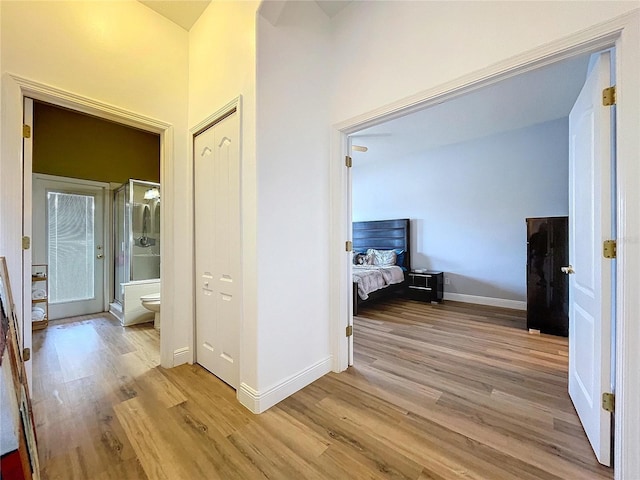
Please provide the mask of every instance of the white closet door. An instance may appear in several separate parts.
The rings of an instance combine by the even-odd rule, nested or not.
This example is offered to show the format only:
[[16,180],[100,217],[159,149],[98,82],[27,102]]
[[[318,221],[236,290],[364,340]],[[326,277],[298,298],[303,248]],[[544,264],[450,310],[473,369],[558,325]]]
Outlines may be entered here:
[[196,355],[198,363],[236,389],[239,382],[239,330],[241,311],[239,280],[241,267],[240,256],[240,198],[239,115],[237,111],[196,136],[194,140],[195,240],[196,294]]

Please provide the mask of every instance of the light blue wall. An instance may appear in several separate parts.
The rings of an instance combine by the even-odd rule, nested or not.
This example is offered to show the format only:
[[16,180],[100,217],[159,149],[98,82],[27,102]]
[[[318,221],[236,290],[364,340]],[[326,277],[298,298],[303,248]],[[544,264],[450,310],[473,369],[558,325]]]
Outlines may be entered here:
[[412,218],[412,267],[442,270],[450,280],[450,285],[445,285],[445,292],[519,301],[526,301],[525,267],[526,263],[526,217],[568,215],[568,120],[564,118],[521,129],[471,141],[439,148],[407,157],[353,167],[353,221],[399,218]]

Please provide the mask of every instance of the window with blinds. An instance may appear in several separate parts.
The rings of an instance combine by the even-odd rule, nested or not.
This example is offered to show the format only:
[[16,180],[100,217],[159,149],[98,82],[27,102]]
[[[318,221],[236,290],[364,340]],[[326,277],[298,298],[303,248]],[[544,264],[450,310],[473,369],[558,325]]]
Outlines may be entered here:
[[49,282],[49,295],[50,303],[61,303],[86,300],[95,298],[94,271],[95,246],[94,229],[95,199],[92,195],[72,194],[57,192],[47,192],[47,213]]

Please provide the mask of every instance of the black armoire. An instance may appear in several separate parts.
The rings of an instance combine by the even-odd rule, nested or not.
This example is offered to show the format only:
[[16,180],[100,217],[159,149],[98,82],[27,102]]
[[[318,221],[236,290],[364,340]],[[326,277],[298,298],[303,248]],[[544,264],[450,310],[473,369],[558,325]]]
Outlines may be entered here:
[[561,267],[568,265],[568,217],[545,217],[543,218],[527,218],[527,328],[554,335],[568,336],[569,279],[567,274],[562,273]]

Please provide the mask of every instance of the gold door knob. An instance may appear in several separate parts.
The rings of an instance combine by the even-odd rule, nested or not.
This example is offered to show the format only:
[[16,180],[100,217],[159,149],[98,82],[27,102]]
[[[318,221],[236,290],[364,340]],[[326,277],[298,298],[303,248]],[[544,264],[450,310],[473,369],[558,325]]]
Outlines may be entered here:
[[561,271],[567,275],[574,274],[575,272],[571,264],[567,266],[565,266],[561,267]]

